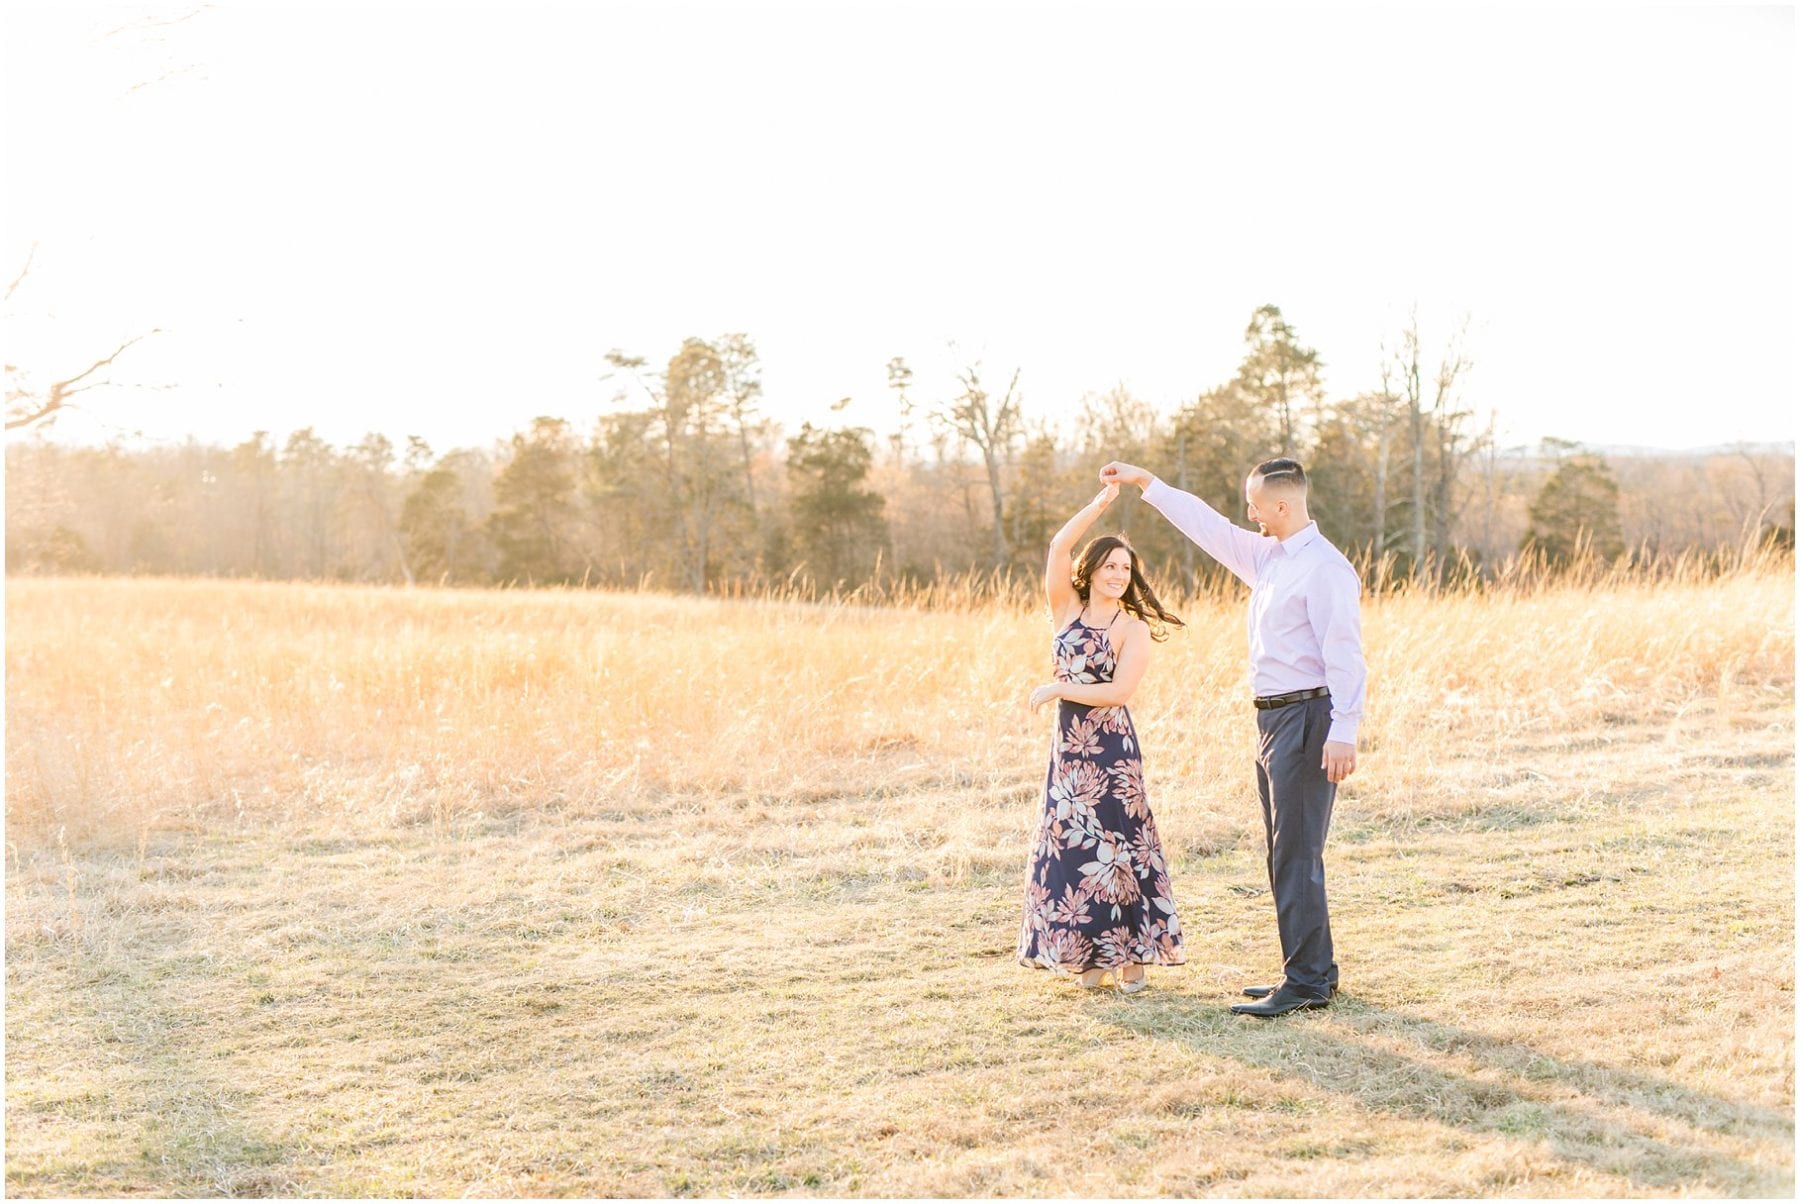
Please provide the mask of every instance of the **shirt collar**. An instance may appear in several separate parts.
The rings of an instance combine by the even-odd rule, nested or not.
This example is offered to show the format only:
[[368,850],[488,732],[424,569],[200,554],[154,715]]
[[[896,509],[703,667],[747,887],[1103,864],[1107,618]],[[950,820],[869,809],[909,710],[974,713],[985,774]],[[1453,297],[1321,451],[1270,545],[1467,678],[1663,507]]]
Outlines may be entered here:
[[1309,521],[1307,526],[1280,542],[1280,546],[1285,554],[1291,556],[1303,550],[1321,536],[1316,521]]

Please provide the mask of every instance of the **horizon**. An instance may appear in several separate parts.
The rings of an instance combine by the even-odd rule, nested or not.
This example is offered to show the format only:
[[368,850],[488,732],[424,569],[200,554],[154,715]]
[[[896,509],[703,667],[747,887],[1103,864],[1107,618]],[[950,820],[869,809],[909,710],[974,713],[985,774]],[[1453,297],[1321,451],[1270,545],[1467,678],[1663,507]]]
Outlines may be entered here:
[[[309,428],[332,449],[345,452],[370,434],[381,434],[392,443],[397,461],[404,457],[407,434],[396,435],[372,429],[338,441],[305,426],[286,429],[258,428],[244,432],[241,437],[205,438],[195,433],[174,437],[132,437],[114,432],[98,440],[56,438],[57,426],[54,421],[12,432],[8,448],[41,442],[69,448],[97,450],[112,446],[131,453],[145,453],[168,448],[196,447],[227,451],[251,440],[259,433],[267,435],[278,451],[288,436]],[[1670,458],[1738,454],[1797,455],[1795,440],[1740,440],[1676,447],[1630,443],[1566,440],[1550,435],[1523,442],[1495,441],[1496,452],[1503,457],[1527,458],[1552,455],[1551,445],[1565,442],[1574,453],[1624,458]],[[515,428],[482,441],[430,446],[435,457],[461,452],[504,452],[515,434],[522,434],[531,426],[528,419]],[[781,424],[772,442],[778,449],[799,427]],[[896,430],[869,428],[876,449]],[[584,428],[564,418],[584,440],[592,435],[592,424]],[[963,446],[955,453],[958,458],[974,462],[969,448]],[[61,421],[71,417],[78,408],[74,403],[59,413]],[[1160,408],[1156,412],[1159,421],[1168,419],[1170,411]],[[812,422],[815,428],[829,427],[835,424]],[[562,416],[547,414],[533,417],[558,418]]]

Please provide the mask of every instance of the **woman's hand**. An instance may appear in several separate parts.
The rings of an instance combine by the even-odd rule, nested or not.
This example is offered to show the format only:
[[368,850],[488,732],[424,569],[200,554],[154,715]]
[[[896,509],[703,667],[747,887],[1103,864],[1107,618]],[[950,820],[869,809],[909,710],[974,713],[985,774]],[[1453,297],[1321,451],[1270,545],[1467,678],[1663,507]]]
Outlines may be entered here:
[[1060,697],[1059,686],[1053,683],[1039,686],[1032,691],[1028,701],[1029,709],[1034,712],[1047,702]]
[[1089,504],[1095,506],[1102,511],[1118,496],[1119,486],[1116,482],[1108,482]]

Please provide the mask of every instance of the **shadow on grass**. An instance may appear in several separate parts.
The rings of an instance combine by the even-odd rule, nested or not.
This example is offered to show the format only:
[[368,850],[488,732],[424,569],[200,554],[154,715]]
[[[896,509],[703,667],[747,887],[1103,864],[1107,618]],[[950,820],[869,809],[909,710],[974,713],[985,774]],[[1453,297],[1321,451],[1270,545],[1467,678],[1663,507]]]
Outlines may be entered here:
[[[1332,1009],[1269,1021],[1232,1015],[1227,1007],[1170,996],[1120,1005],[1107,1021],[1137,1035],[1184,1043],[1207,1054],[1293,1077],[1344,1097],[1372,1112],[1455,1126],[1471,1132],[1541,1142],[1554,1157],[1626,1179],[1639,1188],[1667,1191],[1704,1187],[1752,1195],[1792,1193],[1793,1171],[1748,1162],[1694,1139],[1703,1134],[1764,1143],[1776,1158],[1794,1147],[1793,1114],[1705,1094],[1646,1074],[1548,1055],[1529,1047],[1403,1013],[1383,1010],[1344,994]],[[1385,1047],[1396,1043],[1419,1048],[1418,1058]],[[1666,1134],[1671,1123],[1691,1131],[1681,1138]]]
[[[293,1195],[300,1185],[279,1168],[290,1152],[243,1122],[251,1100],[212,1068],[223,1067],[207,1044],[212,1028],[181,1003],[189,988],[208,989],[217,970],[205,959],[158,959],[130,946],[103,956],[78,946],[61,951],[63,984],[48,976],[33,989],[70,994],[57,1024],[78,1034],[69,1047],[95,1051],[91,1062],[33,1082],[29,1070],[18,1076],[9,1058],[9,1087],[26,1086],[25,1101],[8,1101],[9,1117],[21,1111],[37,1114],[32,1123],[53,1130],[65,1125],[113,1128],[116,1139],[71,1157],[17,1166],[9,1155],[5,1181],[10,1195],[102,1194],[256,1197]],[[93,1074],[97,1081],[88,1090],[71,1090],[63,1075]],[[104,985],[93,995],[70,987],[69,982]]]

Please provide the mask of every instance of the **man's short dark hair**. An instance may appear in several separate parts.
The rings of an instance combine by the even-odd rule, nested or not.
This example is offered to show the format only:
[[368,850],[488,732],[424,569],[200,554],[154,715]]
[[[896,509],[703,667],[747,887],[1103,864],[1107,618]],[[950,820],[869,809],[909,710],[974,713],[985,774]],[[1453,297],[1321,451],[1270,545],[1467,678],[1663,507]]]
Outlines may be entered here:
[[1307,489],[1307,481],[1304,469],[1298,461],[1290,458],[1276,458],[1262,462],[1253,469],[1252,476],[1266,484],[1270,483],[1298,488],[1304,493]]

